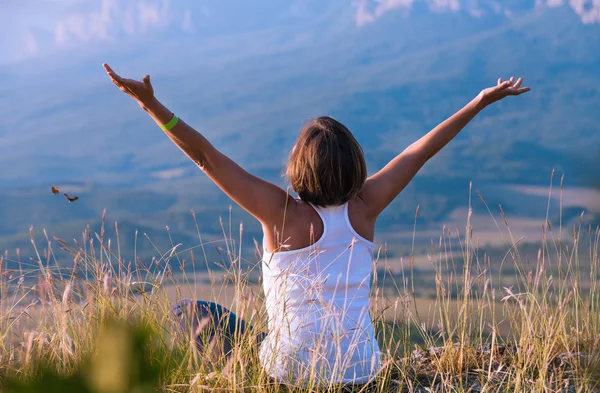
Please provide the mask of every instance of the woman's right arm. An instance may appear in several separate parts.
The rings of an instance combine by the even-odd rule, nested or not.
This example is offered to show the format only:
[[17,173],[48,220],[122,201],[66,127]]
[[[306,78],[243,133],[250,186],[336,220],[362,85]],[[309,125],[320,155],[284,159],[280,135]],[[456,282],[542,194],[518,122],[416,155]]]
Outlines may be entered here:
[[377,173],[367,179],[360,193],[360,197],[364,201],[370,218],[375,219],[396,197],[408,184],[427,161],[436,154],[445,146],[482,110],[489,105],[510,95],[519,95],[531,90],[527,88],[521,88],[522,81],[521,77],[515,84],[513,77],[509,81],[503,82],[499,78],[497,86],[483,90],[477,97],[459,111],[436,127],[402,152]]
[[147,112],[164,131],[171,140],[220,188],[233,200],[262,223],[268,225],[281,224],[286,210],[294,199],[282,189],[271,183],[250,174],[225,155],[216,149],[204,136],[180,119],[171,127],[162,127],[173,119],[173,113],[155,98],[149,76],[144,77],[142,82],[119,77],[108,65],[103,65],[114,84],[137,101],[140,106]]

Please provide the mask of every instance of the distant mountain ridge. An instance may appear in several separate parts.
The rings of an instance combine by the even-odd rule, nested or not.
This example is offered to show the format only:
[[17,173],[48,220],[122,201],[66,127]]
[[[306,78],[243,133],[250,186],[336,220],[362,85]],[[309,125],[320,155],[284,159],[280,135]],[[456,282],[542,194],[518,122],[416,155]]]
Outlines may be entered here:
[[[173,145],[138,106],[110,84],[100,66],[105,60],[125,76],[138,78],[150,72],[158,97],[182,118],[199,129],[216,146],[253,173],[285,187],[281,173],[289,151],[305,119],[324,114],[335,116],[350,128],[364,148],[370,173],[379,169],[404,148],[472,99],[481,89],[495,83],[498,77],[522,76],[534,90],[526,96],[508,100],[487,109],[427,165],[380,220],[382,231],[412,223],[416,206],[421,205],[420,220],[434,226],[467,202],[467,190],[472,180],[476,188],[512,184],[547,186],[553,168],[559,176],[565,173],[567,185],[588,186],[600,177],[600,111],[600,24],[583,22],[577,3],[505,1],[366,1],[364,11],[376,16],[376,6],[385,6],[371,22],[356,26],[360,3],[343,1],[241,2],[234,0],[209,0],[190,6],[192,29],[184,31],[174,18],[170,25],[121,42],[73,41],[73,53],[66,47],[61,55],[0,67],[0,110],[5,120],[0,126],[0,245],[26,244],[28,226],[72,228],[70,221],[97,220],[106,207],[113,218],[158,230],[189,219],[189,208],[202,213],[201,231],[209,225],[212,236],[220,232],[216,218],[232,203]],[[49,192],[49,186],[75,184],[88,186],[73,205]],[[524,208],[517,203],[511,206],[511,214],[535,215],[537,201]],[[172,2],[169,16],[183,18],[186,9],[183,2]],[[491,206],[507,205],[506,196],[494,196]],[[245,233],[261,234],[258,226]],[[22,233],[18,244],[13,234]]]

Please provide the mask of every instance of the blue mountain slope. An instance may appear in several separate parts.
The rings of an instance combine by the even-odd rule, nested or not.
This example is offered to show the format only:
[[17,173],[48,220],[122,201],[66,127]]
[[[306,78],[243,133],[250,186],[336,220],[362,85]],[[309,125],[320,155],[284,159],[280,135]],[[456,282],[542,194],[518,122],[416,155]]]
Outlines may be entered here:
[[[97,218],[106,206],[118,217],[162,229],[169,217],[181,217],[191,208],[227,208],[226,199],[194,167],[139,108],[110,84],[99,65],[106,60],[125,76],[138,77],[151,73],[158,96],[183,118],[200,129],[219,148],[254,173],[282,184],[281,169],[300,127],[308,117],[329,113],[347,124],[364,146],[371,173],[500,77],[523,75],[533,92],[488,109],[426,167],[381,222],[389,227],[409,220],[419,202],[425,219],[435,223],[464,201],[469,182],[547,184],[551,169],[567,173],[568,184],[589,185],[598,177],[600,107],[600,24],[590,21],[585,8],[567,5],[556,7],[537,6],[535,1],[356,1],[259,1],[210,0],[198,4],[172,3],[172,14],[181,18],[189,11],[194,29],[184,29],[179,22],[148,33],[142,38],[76,44],[69,52],[44,52],[36,59],[0,67],[0,112],[5,120],[0,127],[0,214],[0,236],[27,230],[29,224],[44,225]],[[84,183],[82,204],[62,205],[47,193],[49,184]],[[114,14],[115,34],[123,34],[121,14]],[[204,223],[214,226],[216,213]]]
[[[600,52],[595,50],[600,34],[600,24],[586,24],[568,7],[545,8],[513,7],[510,16],[494,13],[493,3],[477,2],[478,18],[466,7],[455,12],[435,13],[423,2],[415,2],[411,9],[392,10],[359,28],[355,25],[354,9],[345,7],[338,1],[327,6],[310,3],[292,8],[268,1],[233,12],[234,2],[207,3],[204,7],[206,26],[193,33],[173,32],[178,39],[165,42],[165,53],[158,55],[143,42],[130,55],[118,49],[116,67],[132,77],[147,71],[153,74],[159,96],[201,129],[224,150],[250,168],[280,167],[302,122],[308,117],[329,112],[349,124],[368,151],[375,168],[459,107],[500,76],[524,75],[535,91],[520,101],[507,102],[485,113],[446,155],[450,159],[458,149],[491,152],[497,165],[504,159],[493,146],[527,140],[572,155],[598,141],[598,112]],[[68,62],[50,78],[40,72],[15,78],[4,85],[0,108],[9,115],[0,140],[0,164],[12,170],[0,172],[0,179],[7,184],[30,184],[54,178],[83,179],[112,183],[125,182],[141,184],[151,181],[153,171],[185,165],[185,160],[141,112],[107,83],[97,63],[109,56],[91,53],[80,64]],[[454,175],[468,177],[482,164],[475,153],[470,166],[453,168]],[[500,171],[497,179],[533,181],[538,175],[522,173],[518,178]],[[525,167],[537,157],[510,157]],[[177,64],[160,62],[158,56],[181,59]],[[275,152],[263,155],[259,141]],[[438,160],[440,166],[448,167],[446,160]],[[430,170],[438,174],[439,168],[432,164]],[[252,11],[253,18],[242,17]]]

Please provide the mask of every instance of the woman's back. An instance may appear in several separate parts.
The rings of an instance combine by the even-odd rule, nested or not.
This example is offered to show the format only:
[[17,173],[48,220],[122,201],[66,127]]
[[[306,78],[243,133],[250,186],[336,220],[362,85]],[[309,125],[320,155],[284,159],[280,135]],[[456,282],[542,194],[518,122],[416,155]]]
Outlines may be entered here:
[[322,235],[310,246],[294,250],[263,254],[263,270],[264,288],[269,318],[269,334],[261,346],[261,361],[266,370],[278,380],[301,381],[316,378],[321,382],[365,382],[373,378],[380,366],[380,355],[369,313],[373,247],[373,243],[357,233],[352,226],[348,214],[348,202],[342,205],[324,208],[313,207],[321,219]]

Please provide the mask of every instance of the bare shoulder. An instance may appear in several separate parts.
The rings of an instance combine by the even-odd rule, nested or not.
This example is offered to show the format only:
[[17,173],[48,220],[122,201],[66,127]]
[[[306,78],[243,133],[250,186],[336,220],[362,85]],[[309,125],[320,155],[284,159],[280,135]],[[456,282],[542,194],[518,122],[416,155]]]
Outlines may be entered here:
[[353,229],[362,237],[373,242],[374,237],[375,225],[376,219],[372,218],[372,214],[371,211],[363,199],[360,196],[348,202],[348,214],[350,223]]
[[318,240],[323,235],[324,229],[323,223],[319,215],[310,204],[299,200],[292,199],[287,203],[283,219],[279,222],[267,223],[263,223],[263,230],[268,253],[274,250],[287,251],[300,249],[309,246]]
[[[314,237],[314,241],[320,238],[324,230],[323,223],[318,212],[314,209],[312,205],[301,200],[296,200],[294,206],[293,211],[290,211],[291,215],[286,220],[286,225],[290,225],[290,230],[296,232],[301,238],[305,237],[305,234],[310,234],[311,230],[312,230]],[[305,241],[300,243],[306,243]]]

